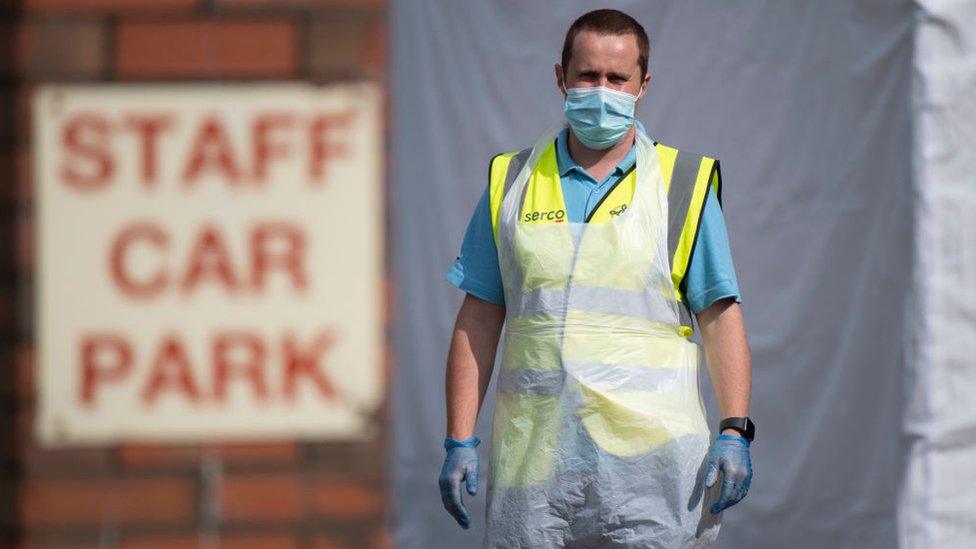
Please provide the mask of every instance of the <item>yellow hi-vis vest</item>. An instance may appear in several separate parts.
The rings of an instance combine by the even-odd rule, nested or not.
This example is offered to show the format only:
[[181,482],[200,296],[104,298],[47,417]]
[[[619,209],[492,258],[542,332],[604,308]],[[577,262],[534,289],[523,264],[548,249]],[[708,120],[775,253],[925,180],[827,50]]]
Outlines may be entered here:
[[[717,159],[681,150],[654,141],[668,200],[668,252],[671,262],[671,275],[676,299],[684,306],[680,308],[681,333],[687,337],[694,333],[693,315],[685,295],[686,283],[685,276],[696,245],[709,185],[713,186],[721,207],[721,181],[720,164]],[[531,223],[546,223],[566,221],[566,210],[561,189],[554,141],[540,157],[533,177],[548,179],[549,184],[533,185],[523,204],[520,220]],[[520,151],[496,155],[490,162],[489,172],[490,188],[490,210],[495,241],[498,245],[498,222],[503,198],[532,151],[530,147]],[[619,179],[587,217],[586,222],[605,222],[626,210],[633,196],[636,180],[635,166]]]
[[704,509],[717,493],[706,498],[699,481],[711,438],[699,384],[700,346],[690,338],[692,319],[682,319],[683,280],[710,183],[718,184],[717,162],[653,143],[643,131],[636,134],[636,170],[622,179],[586,222],[571,222],[566,215],[553,141],[566,124],[559,122],[546,131],[527,154],[502,155],[492,161],[490,192],[506,306],[505,337],[497,378],[488,486],[485,547],[590,546],[610,543],[630,547],[707,547],[716,536],[718,518]]

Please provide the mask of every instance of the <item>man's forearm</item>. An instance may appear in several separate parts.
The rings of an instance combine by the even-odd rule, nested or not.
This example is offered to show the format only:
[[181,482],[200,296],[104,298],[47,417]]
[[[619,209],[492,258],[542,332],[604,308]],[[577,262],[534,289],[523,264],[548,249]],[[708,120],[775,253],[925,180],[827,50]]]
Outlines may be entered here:
[[445,384],[447,411],[447,436],[460,440],[472,437],[477,417],[492,373],[499,336],[505,318],[505,307],[484,301],[466,294],[456,319],[447,361]]
[[[731,299],[723,299],[714,303],[698,315],[699,324],[705,346],[706,363],[721,411],[722,417],[739,416],[748,416],[751,385],[751,363],[746,333],[740,306]],[[731,429],[725,429],[725,433],[737,433]]]

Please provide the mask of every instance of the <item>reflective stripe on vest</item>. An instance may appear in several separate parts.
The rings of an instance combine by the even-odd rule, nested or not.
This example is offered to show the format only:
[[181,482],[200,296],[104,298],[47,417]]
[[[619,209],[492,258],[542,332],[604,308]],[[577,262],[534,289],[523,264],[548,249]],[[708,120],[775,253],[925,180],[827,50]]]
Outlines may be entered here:
[[[685,277],[697,240],[709,186],[713,186],[721,207],[721,180],[719,160],[687,151],[683,151],[655,142],[668,199],[668,253],[671,260],[671,273],[676,298],[683,305],[679,309],[681,324],[689,336],[694,330],[693,315],[685,295],[686,287]],[[531,147],[517,152],[499,154],[491,160],[489,168],[489,195],[493,234],[498,245],[498,222],[502,200],[530,155]],[[617,181],[587,218],[586,222],[600,222],[608,220],[626,209],[633,195],[636,179],[632,169]],[[563,196],[556,192],[557,186],[548,186],[553,195],[549,200],[557,206],[539,211],[527,207],[523,214],[538,215],[538,219],[526,221],[555,222]],[[551,147],[553,158],[540,160],[555,161],[555,147]]]

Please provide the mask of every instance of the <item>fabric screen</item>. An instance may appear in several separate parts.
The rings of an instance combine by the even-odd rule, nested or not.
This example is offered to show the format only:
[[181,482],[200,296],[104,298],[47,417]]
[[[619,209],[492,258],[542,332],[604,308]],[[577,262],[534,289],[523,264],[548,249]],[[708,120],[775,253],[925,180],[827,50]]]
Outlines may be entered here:
[[[722,161],[724,210],[740,285],[753,362],[752,414],[759,429],[753,452],[754,477],[748,498],[725,513],[718,547],[891,547],[897,544],[896,507],[908,447],[902,433],[906,352],[913,331],[905,310],[913,273],[912,108],[913,4],[906,1],[607,2],[637,17],[651,35],[651,86],[637,113],[653,139],[715,157]],[[473,517],[471,530],[461,530],[442,507],[437,486],[445,433],[444,370],[449,338],[462,293],[443,279],[458,252],[469,216],[486,183],[490,157],[527,146],[563,112],[553,71],[567,26],[592,5],[584,1],[540,2],[401,0],[392,3],[393,107],[392,248],[397,300],[392,467],[397,547],[478,547],[483,527],[494,381],[479,418],[476,433],[481,438],[482,486],[477,497],[464,496]],[[702,384],[713,430],[720,418],[704,363]]]

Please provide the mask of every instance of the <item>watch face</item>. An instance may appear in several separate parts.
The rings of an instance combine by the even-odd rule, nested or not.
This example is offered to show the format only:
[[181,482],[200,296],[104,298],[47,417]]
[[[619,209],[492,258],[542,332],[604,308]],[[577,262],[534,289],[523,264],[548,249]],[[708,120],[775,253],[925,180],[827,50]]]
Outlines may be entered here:
[[720,431],[726,428],[732,428],[740,432],[742,436],[751,442],[753,440],[755,431],[755,426],[749,417],[731,417],[723,420],[720,424]]

